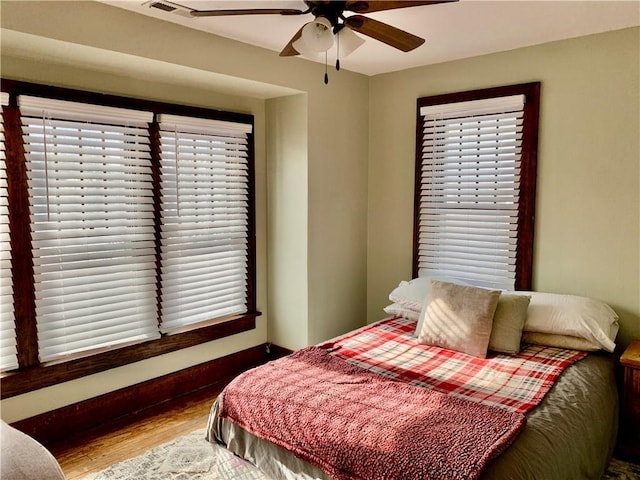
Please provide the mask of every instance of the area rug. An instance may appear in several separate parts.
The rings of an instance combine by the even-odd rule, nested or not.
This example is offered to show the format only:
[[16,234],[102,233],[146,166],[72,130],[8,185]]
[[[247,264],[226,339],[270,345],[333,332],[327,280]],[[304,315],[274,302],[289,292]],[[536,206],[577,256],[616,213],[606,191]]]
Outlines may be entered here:
[[201,429],[154,448],[139,456],[113,465],[102,471],[88,475],[82,480],[239,480],[270,480],[250,463],[239,458],[220,446],[211,444],[205,440],[205,429]]
[[640,464],[629,463],[613,458],[607,471],[602,478],[602,480],[640,480]]
[[[152,449],[137,457],[113,465],[102,471],[86,476],[82,480],[245,480],[270,480],[254,466],[232,454],[220,446],[211,444],[205,440],[205,429],[200,429]],[[625,462],[613,459],[602,480],[640,480],[640,465]]]

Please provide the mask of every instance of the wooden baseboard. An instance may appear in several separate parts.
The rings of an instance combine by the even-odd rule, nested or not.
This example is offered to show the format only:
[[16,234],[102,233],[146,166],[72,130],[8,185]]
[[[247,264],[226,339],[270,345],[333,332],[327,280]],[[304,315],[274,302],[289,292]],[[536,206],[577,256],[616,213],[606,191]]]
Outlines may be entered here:
[[280,358],[288,355],[294,352],[289,349],[273,344],[268,343],[265,346],[267,354],[270,360]]
[[280,347],[268,353],[265,345],[260,345],[230,355],[137,384],[22,420],[11,425],[31,436],[46,446],[60,440],[104,424],[127,418],[135,419],[149,409],[162,403],[197,391],[206,387],[220,386],[220,389],[234,377],[246,370],[252,368],[278,356],[284,349]]

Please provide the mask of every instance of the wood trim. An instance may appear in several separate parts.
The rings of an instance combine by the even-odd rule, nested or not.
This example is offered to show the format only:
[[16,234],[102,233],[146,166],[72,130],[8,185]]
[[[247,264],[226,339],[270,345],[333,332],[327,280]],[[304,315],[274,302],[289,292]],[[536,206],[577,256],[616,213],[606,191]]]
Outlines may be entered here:
[[[155,287],[157,292],[162,292],[162,262],[161,258],[162,252],[161,244],[162,238],[162,219],[161,198],[162,194],[161,183],[161,164],[160,127],[157,119],[158,115],[154,113],[152,122],[149,125],[149,130],[151,162],[153,206],[154,224],[155,262],[156,282]],[[162,303],[160,294],[156,294],[156,314],[157,318],[161,318]]]
[[5,137],[5,160],[7,176],[8,209],[10,237],[14,311],[18,363],[20,368],[27,368],[38,364],[37,332],[35,318],[35,294],[30,230],[29,223],[22,220],[30,218],[27,170],[22,139],[22,130],[19,111],[13,97],[10,104],[3,109]]
[[522,93],[527,97],[524,109],[522,151],[520,186],[520,199],[518,225],[519,234],[517,241],[515,290],[532,290],[535,213],[537,173],[538,134],[539,128],[540,82],[523,85]]
[[257,303],[256,251],[256,228],[255,205],[255,148],[253,128],[252,132],[248,134],[248,183],[249,188],[248,195],[248,220],[247,243],[248,251],[254,253],[247,256],[247,274],[253,281],[247,282],[247,288],[246,297],[248,311],[254,311],[257,307]]
[[127,418],[131,420],[141,417],[145,411],[163,402],[187,395],[201,389],[217,385],[221,388],[235,376],[250,368],[260,365],[269,359],[263,344],[201,364],[70,405],[13,423],[11,425],[46,445],[50,445],[59,440],[90,429]]
[[0,381],[0,390],[2,398],[6,398],[85,376],[132,363],[156,356],[250,330],[255,328],[255,318],[260,313],[254,313],[234,318],[209,326],[174,335],[166,335],[159,339],[110,350],[85,357],[58,363],[50,363],[42,364],[32,368],[19,371],[6,373]]

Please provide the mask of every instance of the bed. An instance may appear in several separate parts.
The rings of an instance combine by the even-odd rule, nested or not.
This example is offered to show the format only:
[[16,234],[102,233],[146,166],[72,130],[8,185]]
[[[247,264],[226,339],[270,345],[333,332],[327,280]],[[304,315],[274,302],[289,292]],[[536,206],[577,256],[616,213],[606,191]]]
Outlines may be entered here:
[[[420,289],[413,306],[407,297],[389,296],[395,304],[406,308],[404,312],[247,372],[228,385],[213,405],[207,428],[207,439],[252,462],[271,479],[445,479],[517,480],[522,479],[600,479],[610,458],[617,434],[618,400],[611,347],[617,328],[617,316],[609,307],[592,299],[526,292],[527,302],[518,332],[518,352],[497,352],[487,348],[483,358],[450,347],[445,340],[424,342],[421,334],[430,321],[426,306],[435,293]],[[494,304],[490,321],[497,330],[497,308]],[[515,324],[513,308],[509,313],[509,325]],[[405,290],[416,289],[409,283]],[[540,314],[549,318],[540,322]]]

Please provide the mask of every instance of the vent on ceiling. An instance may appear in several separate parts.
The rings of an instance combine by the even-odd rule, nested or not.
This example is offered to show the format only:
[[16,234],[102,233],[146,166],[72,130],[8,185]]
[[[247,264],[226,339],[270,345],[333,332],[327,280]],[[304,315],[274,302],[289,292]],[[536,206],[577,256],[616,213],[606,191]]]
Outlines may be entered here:
[[152,0],[141,4],[146,7],[155,9],[181,16],[188,18],[195,18],[190,14],[191,10],[189,8],[164,0],[160,1]]

